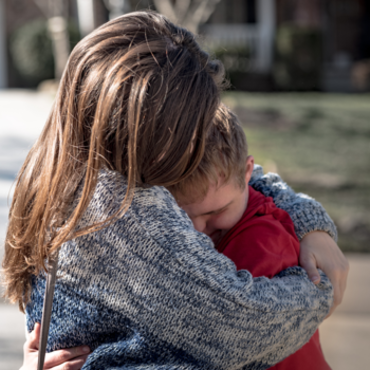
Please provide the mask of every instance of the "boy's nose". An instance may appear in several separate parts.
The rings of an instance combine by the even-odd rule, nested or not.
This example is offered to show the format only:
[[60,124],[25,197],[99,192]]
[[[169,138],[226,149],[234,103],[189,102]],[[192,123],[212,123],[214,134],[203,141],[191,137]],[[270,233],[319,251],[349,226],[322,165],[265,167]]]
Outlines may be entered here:
[[200,218],[196,218],[192,220],[193,222],[194,227],[197,231],[205,233],[206,226],[206,222]]

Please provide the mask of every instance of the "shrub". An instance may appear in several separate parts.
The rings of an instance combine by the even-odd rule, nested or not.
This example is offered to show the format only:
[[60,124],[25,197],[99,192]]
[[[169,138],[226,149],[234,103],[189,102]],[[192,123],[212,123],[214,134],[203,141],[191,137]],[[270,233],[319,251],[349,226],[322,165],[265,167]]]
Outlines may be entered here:
[[249,50],[246,46],[234,46],[225,48],[221,47],[216,48],[212,51],[216,58],[222,61],[224,65],[226,71],[230,73],[237,72],[247,72],[249,68],[249,59],[250,55]]
[[276,51],[274,69],[274,77],[276,85],[283,90],[317,90],[321,88],[320,83],[321,79],[322,59],[322,35],[320,30],[308,28],[303,28],[289,25],[279,27],[276,37],[275,47]]
[[[43,80],[54,78],[54,58],[52,48],[52,43],[47,30],[47,20],[43,19],[36,19],[24,25],[15,31],[10,40],[10,52],[14,66],[21,78],[25,79],[29,85],[36,85]],[[74,23],[69,22],[68,27],[71,49],[78,42],[80,38],[78,30]]]
[[243,46],[236,46],[220,47],[214,48],[211,52],[214,56],[222,62],[225,68],[226,76],[232,86],[238,87],[241,81],[248,78],[250,66],[250,52],[247,46]]

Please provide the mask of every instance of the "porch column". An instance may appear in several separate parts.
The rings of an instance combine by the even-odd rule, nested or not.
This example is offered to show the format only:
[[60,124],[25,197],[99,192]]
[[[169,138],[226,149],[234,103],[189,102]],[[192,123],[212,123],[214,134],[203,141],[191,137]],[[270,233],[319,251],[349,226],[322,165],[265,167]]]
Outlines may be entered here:
[[257,14],[258,30],[259,38],[257,48],[257,67],[259,72],[263,73],[267,73],[271,72],[273,60],[273,49],[275,33],[276,22],[275,5],[275,0],[257,0]]
[[77,0],[78,20],[81,37],[85,37],[85,36],[93,31],[95,27],[94,18],[94,0]]
[[107,8],[108,6],[110,20],[114,19],[118,17],[131,11],[130,1],[126,0],[108,0],[108,3],[106,3]]

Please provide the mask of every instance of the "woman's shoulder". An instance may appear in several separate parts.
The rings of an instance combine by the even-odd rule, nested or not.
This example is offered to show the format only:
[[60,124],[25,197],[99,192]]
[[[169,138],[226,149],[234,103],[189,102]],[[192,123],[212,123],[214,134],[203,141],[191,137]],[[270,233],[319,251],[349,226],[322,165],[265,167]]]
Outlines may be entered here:
[[[137,212],[144,209],[146,213],[151,210],[156,211],[171,208],[181,212],[179,215],[184,216],[186,214],[177,204],[173,196],[165,187],[159,186],[149,186],[145,187],[135,187],[134,194],[129,210]],[[102,169],[99,173],[98,180],[94,194],[92,199],[100,200],[104,206],[109,204],[115,208],[121,205],[125,198],[127,191],[127,180],[123,175],[115,171],[106,169]]]
[[[184,229],[193,228],[192,222],[184,211],[179,207],[171,193],[166,188],[159,186],[149,186],[145,187],[135,187],[134,194],[128,210],[116,221],[119,223],[133,222],[139,224],[147,230],[162,228],[172,228],[180,230]],[[115,171],[106,169],[102,169],[99,173],[96,188],[85,214],[82,220],[83,224],[89,223],[98,222],[112,215],[119,210],[125,199],[127,192],[127,180],[123,175]]]
[[[95,271],[95,275],[109,261],[109,266],[122,263],[127,263],[125,255],[135,255],[134,259],[146,256],[149,252],[156,256],[169,261],[168,264],[181,263],[183,271],[198,273],[207,259],[208,267],[212,264],[214,270],[212,276],[221,270],[225,262],[219,253],[208,253],[215,250],[210,238],[194,229],[192,222],[185,212],[179,207],[170,192],[162,186],[152,186],[154,187],[136,188],[133,199],[127,211],[105,227],[72,240],[64,244],[61,251],[60,270],[66,273],[66,279],[73,265],[74,275],[79,271]],[[125,197],[127,189],[127,181],[122,175],[114,171],[100,170],[97,185],[89,205],[78,226],[80,228],[95,224],[114,214],[119,210]]]
[[[184,255],[192,254],[203,255],[208,250],[215,250],[210,238],[204,234],[196,231],[188,215],[180,208],[172,195],[166,188],[159,186],[145,187],[135,188],[134,196],[128,210],[105,230],[104,234],[116,234],[126,240],[137,240],[137,235],[145,236],[145,243],[158,246],[170,253],[175,253],[178,260],[182,260]],[[95,222],[118,210],[124,200],[127,189],[127,182],[124,176],[114,171],[102,170],[99,175],[95,193],[87,211],[87,218],[98,215],[93,221]]]

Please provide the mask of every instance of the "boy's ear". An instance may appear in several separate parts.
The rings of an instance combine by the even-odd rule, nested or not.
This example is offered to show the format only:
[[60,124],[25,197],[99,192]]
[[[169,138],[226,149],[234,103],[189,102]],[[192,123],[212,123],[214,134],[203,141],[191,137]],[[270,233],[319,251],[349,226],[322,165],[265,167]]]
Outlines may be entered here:
[[246,171],[245,178],[246,184],[248,184],[251,178],[253,172],[254,166],[254,157],[251,155],[250,154],[247,158],[246,163]]

